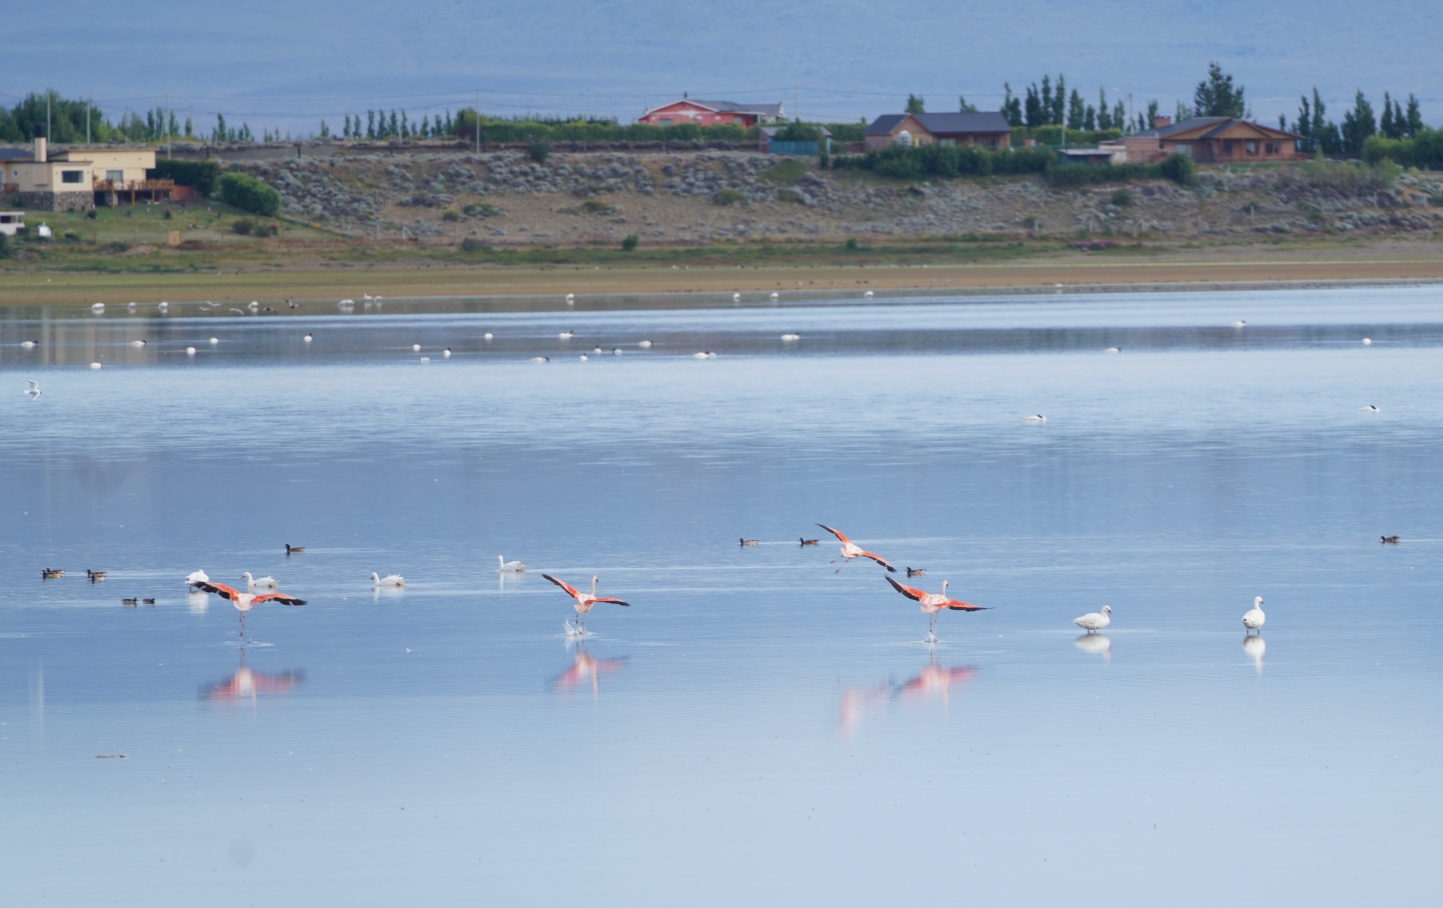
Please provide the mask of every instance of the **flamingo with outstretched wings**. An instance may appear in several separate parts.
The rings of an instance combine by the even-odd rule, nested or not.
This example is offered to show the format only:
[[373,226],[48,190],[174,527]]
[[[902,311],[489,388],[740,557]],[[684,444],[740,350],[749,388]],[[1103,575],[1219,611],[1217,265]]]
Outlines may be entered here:
[[599,602],[613,603],[623,606],[630,606],[629,602],[613,597],[599,597],[595,595],[598,576],[594,574],[591,580],[591,590],[589,594],[583,593],[565,582],[548,574],[542,574],[543,578],[559,586],[576,601],[574,607],[579,617],[577,631],[579,635],[586,635],[585,624],[586,616],[595,604]]
[[864,550],[859,546],[851,542],[845,534],[829,526],[816,524],[831,533],[842,543],[841,554],[844,563],[858,557],[862,557],[870,559],[882,566],[889,572],[896,573],[896,569],[885,559],[879,555]]
[[985,610],[987,608],[948,598],[946,594],[948,580],[943,581],[941,594],[933,594],[920,589],[904,585],[889,577],[886,581],[901,594],[920,603],[920,610],[932,617],[927,638],[927,642],[936,642],[935,627],[938,613],[945,609],[971,612]]
[[277,592],[276,593],[256,594],[248,592],[242,592],[224,584],[201,582],[195,583],[199,589],[216,594],[232,602],[236,609],[240,612],[241,632],[242,637],[245,631],[245,616],[254,606],[267,601],[275,601],[288,606],[302,606],[306,604],[305,600]]

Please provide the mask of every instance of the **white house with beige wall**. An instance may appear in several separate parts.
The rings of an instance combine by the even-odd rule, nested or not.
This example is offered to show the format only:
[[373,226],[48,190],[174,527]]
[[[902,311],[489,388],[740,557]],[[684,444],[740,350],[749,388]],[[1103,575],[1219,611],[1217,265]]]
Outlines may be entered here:
[[156,165],[156,150],[148,148],[70,148],[51,154],[45,138],[36,138],[30,160],[12,156],[0,157],[4,177],[0,181],[0,196],[17,207],[55,211],[84,210],[94,207],[98,201],[113,205],[128,198],[133,202],[139,198],[152,199],[168,197],[173,188],[173,180],[147,180],[146,172]]

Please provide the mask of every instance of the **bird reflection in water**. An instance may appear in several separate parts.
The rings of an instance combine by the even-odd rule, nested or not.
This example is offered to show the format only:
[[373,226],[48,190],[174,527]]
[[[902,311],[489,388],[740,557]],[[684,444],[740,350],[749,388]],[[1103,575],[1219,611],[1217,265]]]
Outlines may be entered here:
[[230,677],[221,681],[199,687],[199,699],[228,703],[248,700],[254,705],[262,695],[271,695],[287,693],[305,679],[305,672],[299,670],[272,674],[255,671],[249,668],[246,662],[245,647],[240,647],[240,665]]
[[187,605],[190,611],[197,614],[207,611],[209,600],[209,594],[202,590],[193,590],[187,593],[186,598]]
[[586,649],[584,644],[578,644],[572,665],[549,681],[549,689],[556,693],[567,693],[590,686],[594,698],[599,696],[599,680],[602,675],[614,674],[620,671],[628,661],[627,657],[599,659],[591,655]]
[[1257,674],[1262,675],[1264,666],[1264,657],[1266,650],[1266,644],[1262,636],[1247,635],[1242,645],[1244,651],[1253,661]]
[[950,704],[950,693],[953,687],[970,682],[978,670],[972,666],[943,667],[938,664],[934,650],[930,664],[924,667],[917,676],[901,683],[889,681],[863,688],[849,688],[844,691],[840,724],[844,733],[849,735],[857,730],[865,716],[873,713],[894,701],[918,702],[941,698],[945,706]]
[[1110,638],[1104,634],[1096,633],[1086,633],[1074,639],[1074,645],[1082,651],[1099,655],[1105,660],[1110,660],[1112,650]]

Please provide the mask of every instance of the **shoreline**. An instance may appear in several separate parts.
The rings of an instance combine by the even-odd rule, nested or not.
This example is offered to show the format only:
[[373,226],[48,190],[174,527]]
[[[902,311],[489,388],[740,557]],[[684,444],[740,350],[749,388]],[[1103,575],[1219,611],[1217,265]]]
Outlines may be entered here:
[[1085,261],[1018,261],[978,264],[695,266],[670,267],[520,266],[436,266],[348,267],[165,274],[70,272],[9,273],[0,284],[0,307],[167,302],[250,302],[282,305],[286,297],[311,305],[374,294],[396,302],[425,303],[532,301],[574,293],[579,298],[697,298],[725,294],[780,293],[783,298],[860,297],[868,290],[888,297],[934,294],[962,296],[1079,293],[1231,291],[1443,283],[1443,257],[1383,259],[1293,256],[1261,260],[1142,260],[1101,256]]

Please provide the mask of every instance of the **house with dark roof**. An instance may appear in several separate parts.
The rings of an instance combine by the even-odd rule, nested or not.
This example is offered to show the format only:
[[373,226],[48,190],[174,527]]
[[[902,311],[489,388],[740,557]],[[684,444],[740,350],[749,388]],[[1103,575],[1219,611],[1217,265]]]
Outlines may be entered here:
[[1231,163],[1298,160],[1307,156],[1299,149],[1300,135],[1250,121],[1226,117],[1203,117],[1191,118],[1174,123],[1167,117],[1157,117],[1154,128],[1116,140],[1126,149],[1126,162],[1131,163],[1149,163],[1160,161],[1173,154],[1182,154],[1202,163]]
[[735,124],[747,129],[762,123],[776,122],[784,117],[782,102],[757,104],[726,101],[709,101],[690,99],[685,96],[680,100],[647,110],[636,122],[654,125],[674,125],[690,123],[700,126]]
[[934,144],[976,145],[992,150],[1005,150],[1011,146],[1011,127],[1001,112],[960,112],[951,113],[889,114],[880,116],[866,129],[865,142],[867,150],[884,148],[894,144],[911,145]]

